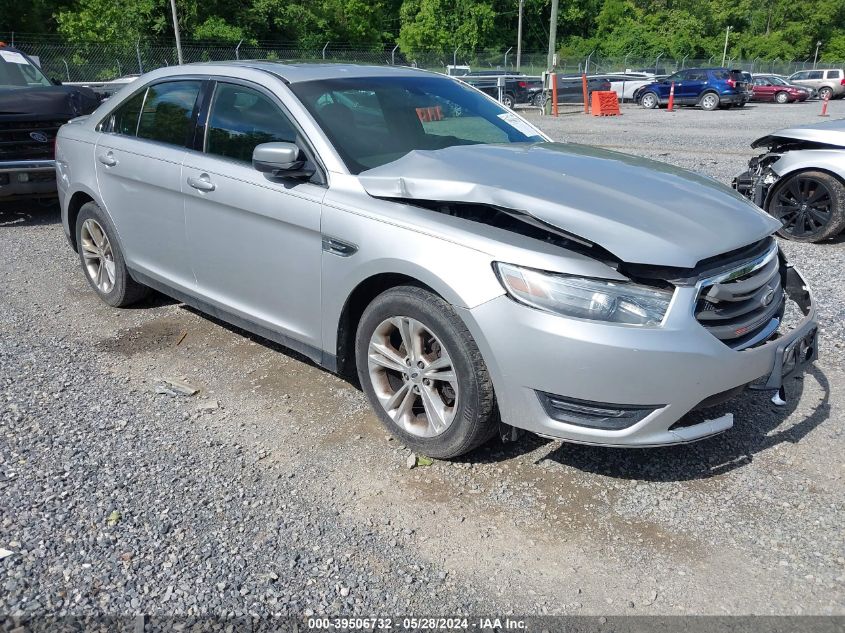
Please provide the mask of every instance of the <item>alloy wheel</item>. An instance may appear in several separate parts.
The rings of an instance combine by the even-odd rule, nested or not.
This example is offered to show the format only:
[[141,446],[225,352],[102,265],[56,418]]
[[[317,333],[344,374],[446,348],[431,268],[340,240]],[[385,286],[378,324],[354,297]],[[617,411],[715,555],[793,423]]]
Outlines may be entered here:
[[784,104],[788,102],[789,98],[786,92],[781,92],[776,95],[776,96],[775,100],[780,104]]
[[712,110],[716,108],[718,104],[718,99],[716,95],[711,93],[708,93],[702,98],[701,103],[702,107],[707,110]]
[[384,409],[396,425],[410,434],[420,437],[435,437],[445,432],[454,421],[458,406],[459,388],[455,368],[449,355],[439,339],[420,321],[406,316],[395,316],[382,321],[372,334],[368,348],[368,374],[376,396]]
[[826,226],[831,220],[831,209],[833,202],[831,193],[825,184],[813,177],[799,176],[792,178],[786,185],[780,188],[771,209],[773,216],[782,222],[783,226],[782,231],[796,237],[807,236],[818,232]]
[[110,293],[114,287],[116,278],[116,273],[113,250],[110,241],[102,227],[96,220],[88,218],[82,225],[80,235],[80,243],[86,272],[96,287],[104,294]]
[[641,102],[642,107],[647,108],[645,109],[650,109],[654,108],[657,102],[656,96],[652,93],[647,93],[642,97]]

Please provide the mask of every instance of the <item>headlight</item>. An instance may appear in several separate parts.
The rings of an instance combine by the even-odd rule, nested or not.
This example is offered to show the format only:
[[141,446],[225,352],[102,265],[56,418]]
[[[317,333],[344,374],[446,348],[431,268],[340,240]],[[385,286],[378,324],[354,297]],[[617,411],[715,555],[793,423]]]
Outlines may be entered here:
[[538,309],[571,317],[625,324],[644,326],[656,326],[661,323],[671,300],[672,292],[630,283],[570,276],[540,271],[497,262],[494,266],[501,282],[510,296],[517,301]]

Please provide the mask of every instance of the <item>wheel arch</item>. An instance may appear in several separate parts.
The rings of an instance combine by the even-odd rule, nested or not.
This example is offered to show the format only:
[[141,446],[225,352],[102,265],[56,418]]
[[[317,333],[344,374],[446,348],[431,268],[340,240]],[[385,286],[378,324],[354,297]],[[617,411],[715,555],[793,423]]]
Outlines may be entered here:
[[64,198],[65,202],[62,209],[62,216],[65,233],[73,249],[77,250],[75,230],[76,220],[81,209],[87,202],[94,202],[105,212],[95,192],[84,186],[79,186],[73,192],[69,192]]
[[429,285],[408,274],[392,272],[385,272],[372,275],[358,283],[346,299],[338,320],[336,345],[337,373],[348,378],[356,378],[355,343],[355,337],[359,323],[364,311],[371,302],[378,296],[389,289],[401,286],[413,286],[425,289],[448,301],[443,295]]

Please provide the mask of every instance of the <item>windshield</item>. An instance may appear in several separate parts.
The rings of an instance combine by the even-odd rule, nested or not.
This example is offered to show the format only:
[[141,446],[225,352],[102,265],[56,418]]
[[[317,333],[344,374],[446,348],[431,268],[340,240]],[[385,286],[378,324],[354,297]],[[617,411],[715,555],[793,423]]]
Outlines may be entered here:
[[538,142],[546,140],[513,113],[457,80],[437,77],[370,77],[366,78],[345,78],[297,83],[289,86],[320,125],[353,174],[394,161],[414,150],[435,150],[457,145],[500,143]]
[[51,86],[52,84],[37,67],[30,63],[26,57],[18,52],[6,49],[0,51],[0,86],[9,87]]

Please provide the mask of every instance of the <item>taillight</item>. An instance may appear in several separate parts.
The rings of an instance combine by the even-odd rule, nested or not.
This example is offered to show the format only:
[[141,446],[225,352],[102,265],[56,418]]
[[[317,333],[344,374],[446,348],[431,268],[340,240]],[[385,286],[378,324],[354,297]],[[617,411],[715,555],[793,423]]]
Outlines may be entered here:
[[845,78],[843,78],[842,80],[841,78],[840,84],[844,86],[845,86]]
[[736,82],[734,79],[730,78],[728,78],[727,81],[728,86],[731,88],[735,88],[736,86]]
[[527,87],[527,83],[524,81],[520,81],[519,80],[518,85],[521,88],[525,88]]

